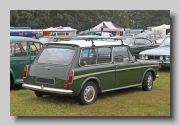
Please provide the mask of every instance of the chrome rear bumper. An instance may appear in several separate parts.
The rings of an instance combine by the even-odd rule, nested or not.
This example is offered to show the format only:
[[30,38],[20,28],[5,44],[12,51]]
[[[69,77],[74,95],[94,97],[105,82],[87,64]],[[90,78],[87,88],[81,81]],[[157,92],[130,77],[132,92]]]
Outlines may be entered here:
[[44,87],[43,85],[41,86],[32,85],[23,83],[22,86],[23,88],[27,88],[27,89],[39,91],[51,93],[62,94],[73,94],[73,91],[71,90],[60,89],[54,88]]

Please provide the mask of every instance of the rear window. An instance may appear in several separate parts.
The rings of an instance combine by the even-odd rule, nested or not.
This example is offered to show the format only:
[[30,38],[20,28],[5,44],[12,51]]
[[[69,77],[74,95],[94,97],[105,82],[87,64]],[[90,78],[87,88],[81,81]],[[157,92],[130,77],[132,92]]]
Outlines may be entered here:
[[62,48],[56,47],[58,48],[51,47],[47,47],[49,48],[44,48],[38,59],[36,61],[39,63],[44,63],[57,64],[66,65],[70,64],[75,53],[75,49],[71,48]]

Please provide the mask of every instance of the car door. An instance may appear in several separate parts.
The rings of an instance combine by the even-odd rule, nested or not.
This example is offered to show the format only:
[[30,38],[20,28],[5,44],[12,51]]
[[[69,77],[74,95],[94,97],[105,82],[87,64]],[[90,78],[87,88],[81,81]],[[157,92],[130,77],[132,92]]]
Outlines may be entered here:
[[10,67],[13,72],[15,76],[15,82],[19,82],[22,81],[22,73],[25,65],[29,64],[30,62],[30,56],[28,54],[27,47],[28,49],[27,42],[17,42],[19,41],[12,43],[10,45]]
[[111,89],[115,87],[115,65],[111,62],[112,54],[111,52],[112,48],[110,47],[98,47],[96,48],[86,48],[82,49],[80,61],[80,65],[83,67],[81,68],[82,70],[84,69],[86,70],[86,74],[88,74],[92,77],[98,78],[101,84],[101,88],[103,91]]
[[122,87],[126,87],[132,85],[137,85],[141,83],[142,79],[142,68],[141,64],[137,61],[133,60],[131,60],[132,58],[132,54],[130,52],[128,47],[126,46],[116,46],[115,48],[114,46],[113,53],[114,60],[116,67],[116,82],[115,87],[117,88]]

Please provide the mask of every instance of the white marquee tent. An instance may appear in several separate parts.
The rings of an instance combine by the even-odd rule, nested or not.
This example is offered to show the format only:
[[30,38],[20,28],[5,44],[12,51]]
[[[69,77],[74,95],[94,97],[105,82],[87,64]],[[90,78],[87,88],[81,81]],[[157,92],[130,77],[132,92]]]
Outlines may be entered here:
[[151,28],[153,29],[170,29],[170,25],[162,24],[164,25],[162,25],[156,27]]
[[111,22],[109,21],[104,21],[102,22],[96,26],[90,29],[90,31],[102,31],[100,30],[107,31],[124,31],[124,28],[117,26]]
[[170,25],[162,24],[162,25],[150,28],[153,30],[151,31],[158,32],[163,36],[167,36],[165,35],[169,33],[165,33],[168,31],[166,30],[170,30]]

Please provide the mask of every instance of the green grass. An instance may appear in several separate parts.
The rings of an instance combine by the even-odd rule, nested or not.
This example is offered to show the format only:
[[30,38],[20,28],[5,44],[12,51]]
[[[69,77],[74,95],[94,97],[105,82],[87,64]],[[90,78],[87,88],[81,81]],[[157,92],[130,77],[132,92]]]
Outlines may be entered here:
[[93,104],[89,105],[81,106],[77,101],[76,97],[60,96],[48,96],[41,98],[36,97],[33,91],[19,87],[13,88],[10,92],[10,116],[170,116],[170,70],[168,69],[160,68],[158,74],[161,76],[155,80],[153,90],[148,92],[142,91],[142,87],[138,87],[127,89],[115,91],[99,94],[97,100]]

